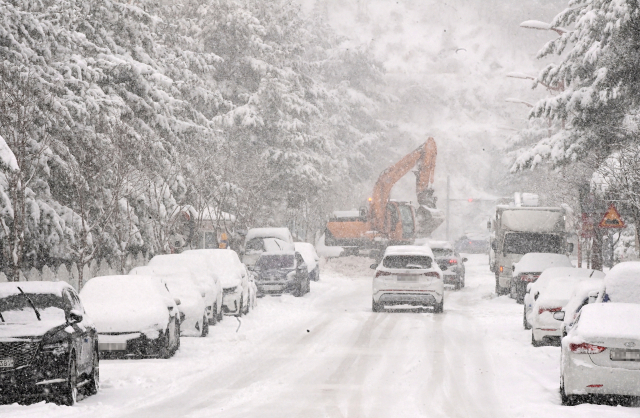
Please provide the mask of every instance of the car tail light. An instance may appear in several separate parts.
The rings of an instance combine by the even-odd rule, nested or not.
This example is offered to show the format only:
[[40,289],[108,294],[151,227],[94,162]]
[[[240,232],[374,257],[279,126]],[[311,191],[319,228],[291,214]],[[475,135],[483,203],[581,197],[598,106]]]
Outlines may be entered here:
[[427,272],[423,274],[425,275],[424,276],[430,277],[434,277],[439,279],[440,277],[440,275],[436,272]]
[[588,385],[585,387],[590,388],[599,388],[603,387],[603,384],[590,384],[592,385]]
[[449,262],[449,264],[457,264],[457,260],[455,259],[450,259]]
[[541,314],[546,311],[551,313],[558,312],[562,310],[562,307],[557,307],[555,308],[539,308],[539,314]]
[[526,282],[534,282],[538,279],[539,275],[527,274],[521,274],[520,276],[520,280]]
[[598,354],[606,350],[606,347],[599,346],[587,343],[583,343],[579,344],[569,344],[569,347],[572,352],[579,354]]
[[382,276],[390,276],[393,274],[388,272],[382,271],[377,271],[375,276],[376,278]]

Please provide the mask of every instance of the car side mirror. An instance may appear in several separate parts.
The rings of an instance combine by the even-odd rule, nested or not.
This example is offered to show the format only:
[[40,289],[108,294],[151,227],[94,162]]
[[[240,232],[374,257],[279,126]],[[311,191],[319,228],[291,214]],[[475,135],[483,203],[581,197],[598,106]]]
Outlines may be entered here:
[[69,312],[69,321],[67,321],[71,324],[82,322],[83,318],[83,313],[78,310],[74,309]]
[[565,312],[564,311],[560,311],[558,312],[554,312],[553,314],[553,318],[559,321],[564,321],[565,316]]
[[370,269],[375,269],[373,270],[377,269],[378,265],[379,264],[375,263],[370,265]]
[[537,291],[534,296],[534,300],[537,300],[539,296],[539,292]]
[[589,299],[588,303],[592,303],[596,302],[597,299],[599,295],[599,292],[597,291],[590,291],[588,297],[589,295]]
[[176,305],[181,305],[181,300],[178,298],[174,298],[174,301]]
[[526,293],[529,294],[531,290],[532,284],[533,283],[528,283],[526,289]]
[[462,262],[467,262],[468,260],[468,258],[464,258],[463,257]]

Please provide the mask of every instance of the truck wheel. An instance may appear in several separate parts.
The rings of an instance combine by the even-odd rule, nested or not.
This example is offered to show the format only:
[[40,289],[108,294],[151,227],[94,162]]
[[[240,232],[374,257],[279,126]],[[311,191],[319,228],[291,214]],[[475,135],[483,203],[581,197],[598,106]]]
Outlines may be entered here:
[[499,282],[499,278],[496,274],[495,281],[495,290],[496,296],[500,296],[502,293],[502,291]]

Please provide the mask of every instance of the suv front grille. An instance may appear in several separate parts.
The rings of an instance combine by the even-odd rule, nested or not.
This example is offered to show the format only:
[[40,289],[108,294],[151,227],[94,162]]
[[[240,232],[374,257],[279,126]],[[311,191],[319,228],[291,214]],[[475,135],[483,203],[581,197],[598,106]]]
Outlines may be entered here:
[[0,367],[0,371],[15,369],[29,365],[32,362],[38,347],[38,342],[5,342],[0,344],[0,360],[4,360],[13,359],[13,367]]

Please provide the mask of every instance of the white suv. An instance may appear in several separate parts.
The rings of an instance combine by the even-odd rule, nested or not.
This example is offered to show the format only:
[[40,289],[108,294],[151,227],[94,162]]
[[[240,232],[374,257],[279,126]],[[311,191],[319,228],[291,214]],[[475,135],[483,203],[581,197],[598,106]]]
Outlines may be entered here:
[[371,268],[377,270],[373,282],[373,294],[372,309],[375,313],[380,311],[387,305],[398,305],[429,306],[433,307],[435,313],[442,313],[444,300],[444,284],[441,271],[434,259],[431,249],[425,246],[391,246],[386,249],[380,264],[372,264]]

